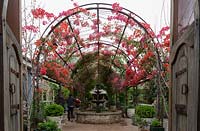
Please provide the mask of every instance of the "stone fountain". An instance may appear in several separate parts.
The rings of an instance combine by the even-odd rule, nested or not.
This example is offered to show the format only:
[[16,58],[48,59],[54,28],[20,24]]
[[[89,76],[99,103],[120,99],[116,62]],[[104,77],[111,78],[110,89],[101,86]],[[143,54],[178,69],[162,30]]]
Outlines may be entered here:
[[93,100],[91,102],[96,104],[97,105],[93,108],[96,110],[92,111],[78,111],[76,114],[76,121],[80,123],[95,124],[107,124],[116,123],[121,121],[122,113],[122,111],[102,111],[101,108],[101,104],[104,108],[106,106],[105,103],[107,100],[106,101],[105,97],[107,94],[105,90],[101,89],[97,86],[90,92],[92,94],[93,98]]
[[91,91],[89,92],[92,94],[93,98],[91,102],[96,104],[95,108],[96,112],[96,113],[100,113],[101,112],[101,108],[100,110],[101,107],[100,106],[101,104],[104,108],[105,107],[104,103],[108,100],[105,99],[105,97],[107,94],[105,90],[101,89],[100,89],[97,87],[95,88]]

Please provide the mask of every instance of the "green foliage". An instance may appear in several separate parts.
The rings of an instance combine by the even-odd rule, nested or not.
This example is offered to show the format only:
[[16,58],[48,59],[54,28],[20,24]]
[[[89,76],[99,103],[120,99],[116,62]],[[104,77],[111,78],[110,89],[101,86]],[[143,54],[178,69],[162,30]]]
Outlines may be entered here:
[[[113,72],[113,71],[110,67],[110,65],[107,65],[107,62],[110,62],[111,57],[109,56],[101,56],[99,61],[100,61],[98,66],[93,66],[92,63],[96,62],[97,59],[98,61],[97,57],[99,57],[97,52],[93,52],[95,53],[84,55],[84,57],[83,58],[78,60],[72,73],[71,75],[72,79],[73,77],[74,83],[80,83],[82,80],[81,87],[82,88],[77,88],[82,94],[84,98],[87,98],[88,96],[89,91],[93,89],[98,83],[103,84],[99,86],[101,86],[101,89],[105,89],[107,91],[108,95],[108,98],[110,101],[114,93],[111,82],[112,81],[108,80]],[[88,66],[89,71],[84,68],[86,66]],[[97,69],[99,73],[97,78],[97,72],[96,74]],[[81,91],[82,90],[84,91]]]
[[141,117],[137,115],[133,115],[132,120],[132,124],[140,127],[141,128],[142,128],[148,125],[146,120],[142,119]]
[[158,127],[162,126],[161,125],[161,122],[157,119],[153,119],[152,123],[151,121],[151,126]]
[[[128,90],[128,96],[132,97],[131,98],[131,103],[135,105],[134,106],[136,105],[138,101],[138,97],[140,94],[139,88],[138,90],[136,87],[130,87]],[[130,99],[130,98],[129,97],[129,99]]]
[[121,105],[125,105],[126,100],[126,96],[124,92],[123,92],[119,94],[118,98]]
[[70,92],[68,88],[61,86],[61,87],[57,84],[50,82],[49,81],[49,86],[54,90],[55,94],[55,96],[58,95],[58,92],[61,88],[61,91],[64,97],[67,98]]
[[55,121],[46,121],[48,122],[38,123],[38,130],[41,131],[61,131],[58,127]]
[[128,108],[132,108],[136,107],[132,104],[128,105]]
[[110,100],[109,103],[110,107],[111,106],[117,105],[116,104],[114,100]]
[[60,116],[64,114],[64,109],[61,105],[55,104],[49,104],[51,105],[47,105],[45,109],[45,112],[47,116]]
[[140,122],[138,126],[141,128],[143,128],[147,126],[148,124],[146,120],[144,119],[142,119],[141,124]]
[[145,83],[144,95],[144,99],[145,99],[147,103],[152,104],[155,99],[157,95],[157,91],[158,87],[156,82],[154,78],[153,80],[149,81],[150,82]]
[[57,96],[58,94],[58,90],[60,89],[59,85],[51,82],[49,82],[49,87],[51,87],[54,91],[54,96]]
[[150,118],[154,117],[155,113],[155,110],[153,106],[143,105],[138,105],[140,106],[136,106],[136,113],[139,117],[144,118]]
[[70,90],[67,88],[62,88],[62,93],[65,99],[66,98],[69,96],[70,93]]
[[49,82],[49,86],[54,90],[58,90],[60,88],[59,85],[52,82]]
[[138,126],[140,122],[141,124],[142,118],[135,114],[135,115],[132,116],[132,124],[137,126],[137,124]]
[[33,101],[31,109],[31,121],[37,120],[38,121],[43,121],[45,118],[45,109],[46,103],[40,102],[39,103],[37,106],[36,101]]

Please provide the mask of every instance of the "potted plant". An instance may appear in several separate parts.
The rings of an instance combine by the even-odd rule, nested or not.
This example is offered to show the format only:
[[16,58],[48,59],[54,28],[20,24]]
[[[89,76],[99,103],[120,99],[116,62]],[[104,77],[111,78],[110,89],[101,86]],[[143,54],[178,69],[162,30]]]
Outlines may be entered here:
[[138,126],[139,130],[140,131],[148,131],[147,127],[148,125],[147,121],[144,119],[143,119],[137,115],[136,114],[132,116],[132,124],[136,126]]
[[43,122],[38,124],[38,128],[37,131],[61,131],[58,127],[55,121],[46,121],[48,122]]
[[140,131],[148,131],[147,127],[148,125],[147,121],[145,119],[141,119],[140,123],[138,123],[139,125],[138,124],[139,130]]
[[154,119],[151,123],[150,127],[150,131],[164,131],[164,129],[161,124],[161,123],[158,119]]
[[138,115],[134,114],[132,117],[132,125],[137,126],[139,122],[140,123],[142,121],[142,117],[141,119]]
[[49,104],[51,105],[47,105],[45,109],[45,113],[47,117],[47,120],[55,121],[58,125],[60,128],[61,124],[61,121],[62,117],[61,117],[64,113],[64,109],[61,105],[55,104]]

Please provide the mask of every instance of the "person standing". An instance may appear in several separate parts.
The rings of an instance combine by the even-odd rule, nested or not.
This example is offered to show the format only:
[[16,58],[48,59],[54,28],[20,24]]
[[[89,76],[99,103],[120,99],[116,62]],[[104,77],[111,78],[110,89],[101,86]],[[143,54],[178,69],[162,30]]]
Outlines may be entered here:
[[70,94],[67,100],[68,114],[68,121],[71,121],[69,120],[75,116],[73,116],[74,104],[75,100],[72,96],[72,94]]

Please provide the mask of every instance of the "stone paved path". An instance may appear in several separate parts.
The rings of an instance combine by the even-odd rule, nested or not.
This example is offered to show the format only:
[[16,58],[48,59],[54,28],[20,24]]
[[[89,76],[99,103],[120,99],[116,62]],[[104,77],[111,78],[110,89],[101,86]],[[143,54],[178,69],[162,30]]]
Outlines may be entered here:
[[131,123],[131,119],[124,119],[121,123],[115,124],[82,124],[74,122],[69,122],[67,121],[62,127],[62,131],[138,131],[138,128],[137,127],[132,125]]

